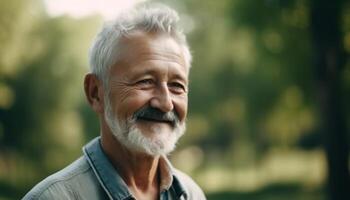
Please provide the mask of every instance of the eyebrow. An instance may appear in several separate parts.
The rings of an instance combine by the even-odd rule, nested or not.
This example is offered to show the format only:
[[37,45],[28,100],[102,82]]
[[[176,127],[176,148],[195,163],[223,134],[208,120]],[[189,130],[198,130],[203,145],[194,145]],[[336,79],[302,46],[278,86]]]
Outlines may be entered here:
[[185,84],[188,84],[188,79],[178,74],[175,74],[174,76],[176,80],[179,80],[184,81]]
[[[153,69],[139,69],[135,70],[135,76],[131,77],[132,78],[139,77],[143,75],[151,75],[155,76],[157,74],[157,70]],[[188,82],[187,78],[185,77],[187,76],[185,76],[180,73],[176,73],[171,76],[171,79],[175,79],[183,81],[187,84]]]

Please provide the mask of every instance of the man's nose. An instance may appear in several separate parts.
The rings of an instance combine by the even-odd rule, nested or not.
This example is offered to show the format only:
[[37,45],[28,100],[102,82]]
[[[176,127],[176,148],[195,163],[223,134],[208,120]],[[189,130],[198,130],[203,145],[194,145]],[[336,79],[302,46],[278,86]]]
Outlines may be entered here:
[[166,83],[163,83],[158,86],[153,97],[150,102],[150,105],[155,108],[157,108],[164,112],[169,112],[173,110],[174,106],[172,101],[171,94]]

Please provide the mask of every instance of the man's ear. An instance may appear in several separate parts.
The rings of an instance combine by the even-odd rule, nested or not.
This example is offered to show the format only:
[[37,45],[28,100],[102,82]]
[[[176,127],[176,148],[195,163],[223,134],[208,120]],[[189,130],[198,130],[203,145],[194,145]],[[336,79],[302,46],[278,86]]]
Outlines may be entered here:
[[88,102],[92,108],[96,113],[101,114],[103,113],[104,107],[103,94],[104,94],[102,82],[99,80],[95,74],[88,73],[85,77],[84,82],[84,89],[86,97]]

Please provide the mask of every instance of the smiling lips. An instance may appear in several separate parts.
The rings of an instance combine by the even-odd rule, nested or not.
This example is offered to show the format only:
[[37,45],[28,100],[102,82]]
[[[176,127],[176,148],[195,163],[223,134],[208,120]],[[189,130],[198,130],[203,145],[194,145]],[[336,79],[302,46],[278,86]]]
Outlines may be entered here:
[[159,118],[149,117],[143,116],[141,117],[137,117],[137,120],[147,121],[154,122],[167,123],[173,125],[174,125],[175,122],[171,120],[168,120]]
[[174,127],[179,121],[175,111],[172,111],[167,113],[163,112],[160,110],[159,109],[148,106],[146,106],[142,108],[135,112],[133,117],[134,119],[143,121],[150,122],[165,123],[169,124]]

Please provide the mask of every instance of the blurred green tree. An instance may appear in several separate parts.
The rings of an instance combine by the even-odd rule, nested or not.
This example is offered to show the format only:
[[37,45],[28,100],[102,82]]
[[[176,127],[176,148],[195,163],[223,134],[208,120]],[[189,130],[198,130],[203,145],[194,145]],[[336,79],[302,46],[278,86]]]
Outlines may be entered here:
[[[0,2],[1,14],[0,23],[1,27],[0,36],[0,41],[2,45],[0,57],[0,170],[0,193],[5,192],[10,197],[17,199],[22,196],[27,189],[44,177],[76,158],[80,153],[81,146],[85,143],[86,137],[83,122],[79,114],[83,104],[84,97],[82,87],[83,77],[87,70],[87,51],[97,27],[101,22],[100,18],[94,17],[78,20],[67,17],[50,18],[45,12],[41,1],[33,0],[17,0],[8,2],[4,1]],[[13,189],[1,189],[3,184],[5,188]],[[93,134],[98,135],[98,131]]]

